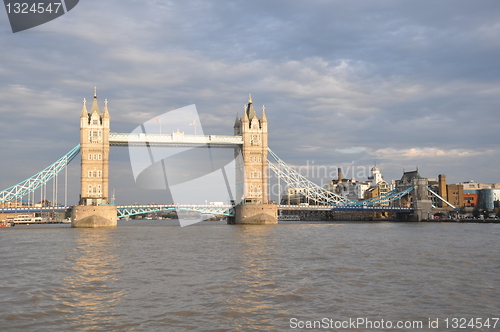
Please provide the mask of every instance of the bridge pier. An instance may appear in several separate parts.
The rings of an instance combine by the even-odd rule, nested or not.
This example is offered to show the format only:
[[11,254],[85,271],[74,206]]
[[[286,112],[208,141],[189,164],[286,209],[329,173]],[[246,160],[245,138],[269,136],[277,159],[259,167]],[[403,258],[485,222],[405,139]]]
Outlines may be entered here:
[[110,205],[98,205],[94,206],[90,205],[80,205],[78,206],[74,206],[71,213],[71,227],[80,228],[89,228],[112,227],[117,227],[117,210],[116,206]]
[[276,204],[243,204],[235,206],[235,217],[228,218],[228,224],[265,225],[278,224],[278,212]]

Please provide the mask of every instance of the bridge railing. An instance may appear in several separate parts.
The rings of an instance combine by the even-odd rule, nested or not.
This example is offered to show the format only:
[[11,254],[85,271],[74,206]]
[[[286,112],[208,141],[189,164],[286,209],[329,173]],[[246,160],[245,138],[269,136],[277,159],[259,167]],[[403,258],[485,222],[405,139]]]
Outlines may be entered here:
[[203,213],[218,215],[234,216],[234,212],[233,210],[234,206],[230,205],[206,205],[184,204],[172,204],[170,205],[139,205],[117,206],[118,216],[119,218],[123,218],[135,215],[147,214],[156,212],[173,211],[185,210],[198,212]]

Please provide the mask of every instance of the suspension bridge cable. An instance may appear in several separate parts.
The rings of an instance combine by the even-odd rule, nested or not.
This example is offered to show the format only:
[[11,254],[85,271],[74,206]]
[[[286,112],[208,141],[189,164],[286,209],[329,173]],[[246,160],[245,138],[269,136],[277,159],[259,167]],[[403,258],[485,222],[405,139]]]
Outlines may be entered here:
[[40,188],[40,195],[43,202],[44,192],[46,197],[46,183],[56,176],[61,170],[66,168],[66,166],[80,153],[80,144],[79,144],[57,161],[40,172],[21,182],[0,192],[0,203],[4,203],[16,200],[21,198]]

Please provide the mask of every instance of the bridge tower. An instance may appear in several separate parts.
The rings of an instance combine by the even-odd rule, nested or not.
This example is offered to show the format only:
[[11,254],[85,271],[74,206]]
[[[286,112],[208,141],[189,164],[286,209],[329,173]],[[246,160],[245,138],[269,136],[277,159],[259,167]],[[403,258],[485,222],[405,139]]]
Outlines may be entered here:
[[414,212],[412,216],[413,221],[420,221],[428,218],[432,211],[432,202],[429,198],[428,193],[428,179],[421,177],[417,169],[416,171],[404,172],[404,173],[401,179],[396,181],[396,187],[398,191],[402,191],[411,187],[415,188],[410,193],[410,194],[400,199],[400,207],[410,207],[414,208]]
[[246,186],[245,203],[257,203],[268,204],[268,178],[267,165],[268,143],[268,124],[265,112],[265,108],[263,105],[262,116],[259,120],[255,112],[251,96],[250,96],[241,119],[237,119],[234,128],[234,134],[243,136],[243,144],[241,152],[243,157]]
[[103,113],[100,112],[97,99],[96,88],[94,88],[94,96],[90,113],[87,110],[85,98],[80,117],[80,138],[81,160],[81,188],[79,206],[73,208],[72,219],[72,227],[101,227],[116,226],[117,218],[115,205],[110,207],[108,199],[108,181],[110,116],[108,110],[107,101],[105,99]]
[[268,173],[267,166],[268,144],[268,122],[265,113],[265,106],[262,107],[262,115],[259,119],[255,112],[252,99],[250,95],[242,117],[236,119],[234,127],[234,134],[243,136],[243,144],[240,151],[235,152],[237,153],[241,152],[244,166],[244,174],[237,174],[237,182],[238,188],[244,188],[243,193],[238,193],[239,197],[244,197],[242,204],[237,206],[234,220],[230,220],[229,223],[242,224],[277,224],[277,208],[275,204],[268,204]]
[[98,106],[97,97],[95,91],[90,113],[87,112],[85,98],[80,119],[80,133],[81,157],[81,182],[80,205],[100,205],[108,203],[108,177],[109,155],[109,141],[110,119],[107,104],[107,100],[105,100],[103,113],[101,114]]

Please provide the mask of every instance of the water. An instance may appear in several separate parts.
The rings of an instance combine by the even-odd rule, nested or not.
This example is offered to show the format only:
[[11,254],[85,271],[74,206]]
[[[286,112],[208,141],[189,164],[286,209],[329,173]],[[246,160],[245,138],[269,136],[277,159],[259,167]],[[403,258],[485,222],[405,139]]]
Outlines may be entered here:
[[[291,223],[272,226],[231,226],[221,223],[203,224],[182,228],[169,221],[119,221],[119,227],[111,229],[73,229],[59,225],[19,226],[0,230],[0,331],[287,331],[309,321],[319,321],[325,318],[340,322],[363,317],[373,322],[422,321],[422,331],[428,331],[429,319],[438,319],[439,331],[457,330],[445,325],[446,318],[490,318],[499,316],[500,300],[499,224],[413,223]],[[358,326],[358,331],[376,330],[365,326]],[[406,330],[395,328],[380,328],[385,331]],[[319,329],[315,330],[351,330],[355,329]],[[459,330],[492,330],[467,328]]]

